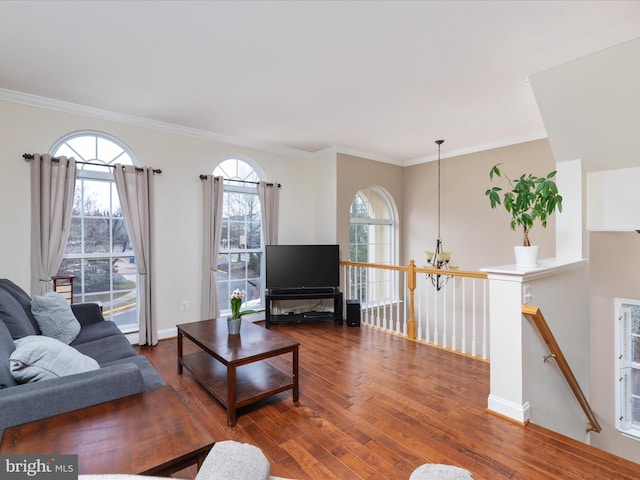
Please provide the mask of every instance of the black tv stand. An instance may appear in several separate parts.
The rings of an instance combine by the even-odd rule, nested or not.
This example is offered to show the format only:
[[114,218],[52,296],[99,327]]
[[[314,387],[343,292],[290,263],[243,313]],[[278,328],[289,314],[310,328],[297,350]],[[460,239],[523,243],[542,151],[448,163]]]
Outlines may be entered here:
[[[311,287],[307,288],[267,289],[265,296],[265,328],[270,329],[272,323],[301,323],[306,320],[331,319],[338,322],[339,325],[343,325],[343,294],[338,288],[330,287]],[[319,299],[324,299],[327,298],[333,298],[334,302],[334,312],[324,312],[320,315],[291,314],[281,315],[271,315],[271,302],[274,300],[296,300]]]

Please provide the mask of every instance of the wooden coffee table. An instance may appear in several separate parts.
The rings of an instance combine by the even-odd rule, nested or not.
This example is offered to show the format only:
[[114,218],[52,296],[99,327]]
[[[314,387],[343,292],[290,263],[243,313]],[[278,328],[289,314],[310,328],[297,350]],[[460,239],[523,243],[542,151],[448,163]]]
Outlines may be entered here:
[[213,438],[187,409],[170,385],[160,388],[40,420],[5,429],[0,446],[1,454],[77,454],[79,474],[140,474],[164,476],[183,469],[195,463],[200,467],[214,443]]
[[[184,365],[196,379],[227,411],[227,422],[230,427],[235,426],[237,419],[237,409],[278,393],[292,389],[294,403],[299,401],[298,356],[299,343],[243,319],[239,335],[229,335],[225,318],[221,318],[178,325],[177,347],[178,363],[178,373],[182,373]],[[262,360],[277,356],[292,352],[292,373],[288,376]],[[183,356],[183,337],[187,338],[199,347],[202,351]]]

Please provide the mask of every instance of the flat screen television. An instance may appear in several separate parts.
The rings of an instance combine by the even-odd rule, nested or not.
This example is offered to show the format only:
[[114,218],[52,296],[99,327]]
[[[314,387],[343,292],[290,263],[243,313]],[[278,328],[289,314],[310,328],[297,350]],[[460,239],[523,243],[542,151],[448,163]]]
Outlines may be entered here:
[[323,244],[321,245],[267,245],[265,250],[266,276],[266,289],[272,289],[330,288],[328,287],[338,288],[340,283],[339,245]]

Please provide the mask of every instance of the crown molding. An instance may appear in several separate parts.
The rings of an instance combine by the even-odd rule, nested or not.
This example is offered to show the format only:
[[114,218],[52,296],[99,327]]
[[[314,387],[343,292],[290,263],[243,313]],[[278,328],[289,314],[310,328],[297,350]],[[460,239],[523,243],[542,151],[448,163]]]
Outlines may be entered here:
[[63,112],[67,113],[95,118],[138,127],[146,128],[186,136],[249,148],[267,152],[311,159],[317,157],[317,152],[312,152],[240,138],[216,133],[203,130],[126,114],[49,98],[0,88],[0,100]]
[[[535,134],[519,137],[504,139],[498,141],[457,150],[449,151],[445,154],[441,154],[441,159],[443,159],[495,149],[542,139],[547,138],[547,134],[543,131]],[[430,155],[405,161],[402,165],[405,166],[411,166],[434,161],[438,159],[437,155]]]
[[317,151],[313,153],[313,158],[321,158],[328,155],[332,155],[343,154],[375,161],[401,166],[403,165],[399,160],[377,155],[371,153],[343,147],[335,145],[333,145]]
[[[367,152],[334,145],[313,152],[250,140],[198,129],[107,110],[0,88],[0,100],[42,108],[109,121],[122,124],[145,128],[227,144],[254,149],[261,151],[307,159],[317,159],[332,154],[343,154],[381,162],[403,167],[416,165],[437,160],[437,156],[425,156],[403,161],[393,158],[378,155]],[[441,159],[493,149],[540,139],[547,138],[546,132],[539,133],[523,137],[507,139],[473,147],[447,152]]]

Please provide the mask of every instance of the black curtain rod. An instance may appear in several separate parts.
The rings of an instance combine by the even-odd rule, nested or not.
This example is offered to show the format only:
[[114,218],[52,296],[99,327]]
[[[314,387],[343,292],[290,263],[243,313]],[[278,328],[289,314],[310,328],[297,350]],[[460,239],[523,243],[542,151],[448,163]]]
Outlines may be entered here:
[[[229,179],[225,178],[222,180],[227,181],[236,182],[240,183],[253,184],[257,185],[260,183],[258,182],[252,181],[248,181],[233,179]],[[275,184],[271,182],[270,183],[266,183],[267,186],[276,186],[281,189],[281,184]],[[202,174],[198,177],[202,180],[206,180],[207,176],[208,175]]]
[[[109,165],[98,163],[79,161],[76,160],[76,164],[91,165],[103,167],[114,168],[115,170],[115,165]],[[34,157],[34,155],[25,153],[22,157],[26,160],[32,160]],[[153,174],[161,174],[163,170],[159,169],[153,169]],[[52,157],[52,161],[59,162],[60,159],[56,157]],[[140,167],[135,167],[138,172],[144,170]]]

